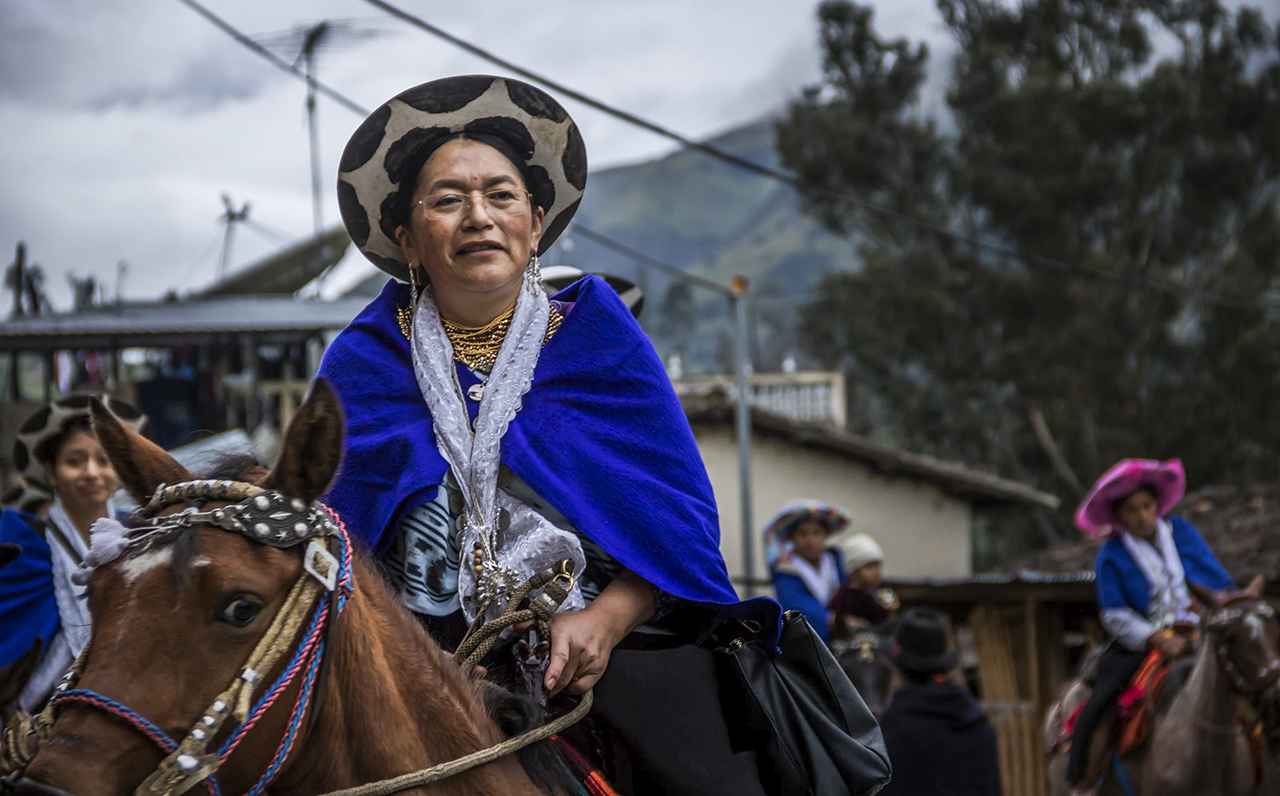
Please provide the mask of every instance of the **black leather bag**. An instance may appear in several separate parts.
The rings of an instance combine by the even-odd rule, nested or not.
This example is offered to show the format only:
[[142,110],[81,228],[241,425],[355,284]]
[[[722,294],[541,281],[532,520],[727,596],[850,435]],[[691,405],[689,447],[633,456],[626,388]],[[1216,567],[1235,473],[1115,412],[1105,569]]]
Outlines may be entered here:
[[783,614],[783,626],[779,644],[780,654],[766,648],[758,641],[737,638],[721,649],[725,665],[737,676],[729,679],[737,683],[736,704],[743,740],[756,748],[761,777],[769,793],[785,796],[872,796],[888,783],[892,770],[878,723],[823,641],[798,611]]

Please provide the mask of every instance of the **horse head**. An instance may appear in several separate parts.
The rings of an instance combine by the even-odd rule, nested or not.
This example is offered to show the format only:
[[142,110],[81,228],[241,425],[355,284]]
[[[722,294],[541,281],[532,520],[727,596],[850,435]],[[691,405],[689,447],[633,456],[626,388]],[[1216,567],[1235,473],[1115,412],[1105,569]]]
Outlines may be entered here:
[[[345,537],[316,503],[337,471],[343,448],[343,415],[333,390],[322,380],[293,418],[274,469],[254,466],[221,482],[200,481],[157,446],[125,427],[98,403],[92,407],[94,429],[126,489],[144,507],[120,533],[115,553],[98,562],[86,578],[93,630],[87,649],[36,724],[40,743],[15,791],[48,794],[62,791],[89,796],[135,792],[165,760],[169,777],[192,777],[185,789],[212,791],[212,786],[195,778],[200,768],[216,767],[224,789],[243,793],[273,761],[273,742],[227,746],[226,740],[244,726],[243,708],[252,698],[255,711],[268,685],[279,683],[309,616],[319,615],[329,593],[319,583],[306,587],[317,595],[300,610],[296,593],[314,568],[329,569],[315,546],[342,552]],[[285,736],[291,723],[290,706],[305,682],[294,678],[284,685],[274,709],[264,709],[250,733],[274,741]],[[271,654],[262,654],[261,642],[274,632]],[[282,627],[286,613],[298,614],[291,627]],[[253,659],[263,670],[255,671],[246,662]],[[251,513],[271,503],[266,513]]]
[[833,651],[839,663],[873,714],[880,715],[886,706],[890,695],[893,673],[893,665],[887,637],[876,630],[868,628],[856,631],[850,636],[833,643]]
[[1253,697],[1274,689],[1280,676],[1280,624],[1272,607],[1262,599],[1264,580],[1259,575],[1243,591],[1217,593],[1191,583],[1191,589],[1207,609],[1203,622],[1210,643],[1214,645],[1219,662],[1241,695]]

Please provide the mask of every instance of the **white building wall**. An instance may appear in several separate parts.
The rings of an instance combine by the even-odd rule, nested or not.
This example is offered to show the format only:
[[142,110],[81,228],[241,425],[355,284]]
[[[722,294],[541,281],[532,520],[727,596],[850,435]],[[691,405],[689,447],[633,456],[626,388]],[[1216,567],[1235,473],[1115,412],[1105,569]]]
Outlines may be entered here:
[[[947,495],[937,486],[908,477],[885,477],[843,455],[808,446],[795,445],[777,437],[754,434],[752,443],[753,525],[751,530],[756,578],[766,578],[761,530],[783,504],[797,498],[810,498],[841,505],[850,511],[854,519],[851,531],[871,534],[886,551],[885,573],[894,576],[959,576],[971,574],[971,507],[968,502]],[[731,426],[694,426],[695,436],[714,488],[720,516],[721,546],[731,576],[736,579],[743,574],[737,446]]]

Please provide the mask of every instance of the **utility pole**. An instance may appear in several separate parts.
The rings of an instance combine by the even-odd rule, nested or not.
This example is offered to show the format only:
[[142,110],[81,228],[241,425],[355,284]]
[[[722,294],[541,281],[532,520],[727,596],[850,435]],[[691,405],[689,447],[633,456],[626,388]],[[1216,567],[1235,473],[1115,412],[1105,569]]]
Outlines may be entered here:
[[322,229],[321,198],[321,179],[319,157],[318,131],[316,115],[315,68],[316,48],[329,30],[329,23],[323,20],[307,30],[302,49],[307,85],[306,107],[308,116],[314,232],[317,238],[321,235]]
[[128,270],[128,264],[124,259],[117,262],[116,304],[123,304],[123,293],[125,280]]
[[23,316],[22,297],[25,287],[25,244],[21,241],[17,243],[15,261],[13,267],[13,288],[14,296],[12,317],[16,318]]
[[[25,275],[25,246],[24,242],[18,242],[13,269],[13,284],[14,300],[12,318],[22,317],[22,296],[24,291]],[[10,353],[10,371],[9,398],[16,403],[20,398],[20,357],[19,352],[15,350]]]
[[739,463],[740,497],[741,501],[740,510],[745,593],[748,598],[755,596],[754,571],[754,550],[755,532],[752,507],[753,495],[751,472],[751,433],[750,400],[748,377],[750,369],[747,302],[748,280],[745,276],[735,275],[731,281],[729,298],[734,327],[734,366],[736,386],[735,414]]

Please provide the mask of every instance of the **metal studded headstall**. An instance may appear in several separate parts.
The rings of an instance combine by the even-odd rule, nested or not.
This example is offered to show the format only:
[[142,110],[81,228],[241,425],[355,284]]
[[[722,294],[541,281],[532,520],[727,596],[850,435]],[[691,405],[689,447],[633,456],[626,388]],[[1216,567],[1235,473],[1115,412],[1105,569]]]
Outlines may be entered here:
[[1258,601],[1255,605],[1244,607],[1224,607],[1209,617],[1206,624],[1209,629],[1217,631],[1222,631],[1252,615],[1265,619],[1273,618],[1276,614],[1273,608],[1264,601]]
[[[140,525],[138,541],[161,531],[166,536],[188,528],[209,525],[240,534],[253,541],[279,548],[289,548],[318,537],[338,536],[339,531],[329,512],[318,504],[308,505],[301,499],[241,482],[221,480],[189,481],[172,487],[161,485],[145,507],[135,514],[135,521]],[[226,500],[237,501],[229,505],[208,510],[192,507],[178,513],[159,518],[154,517],[154,513],[176,503],[212,501]]]

